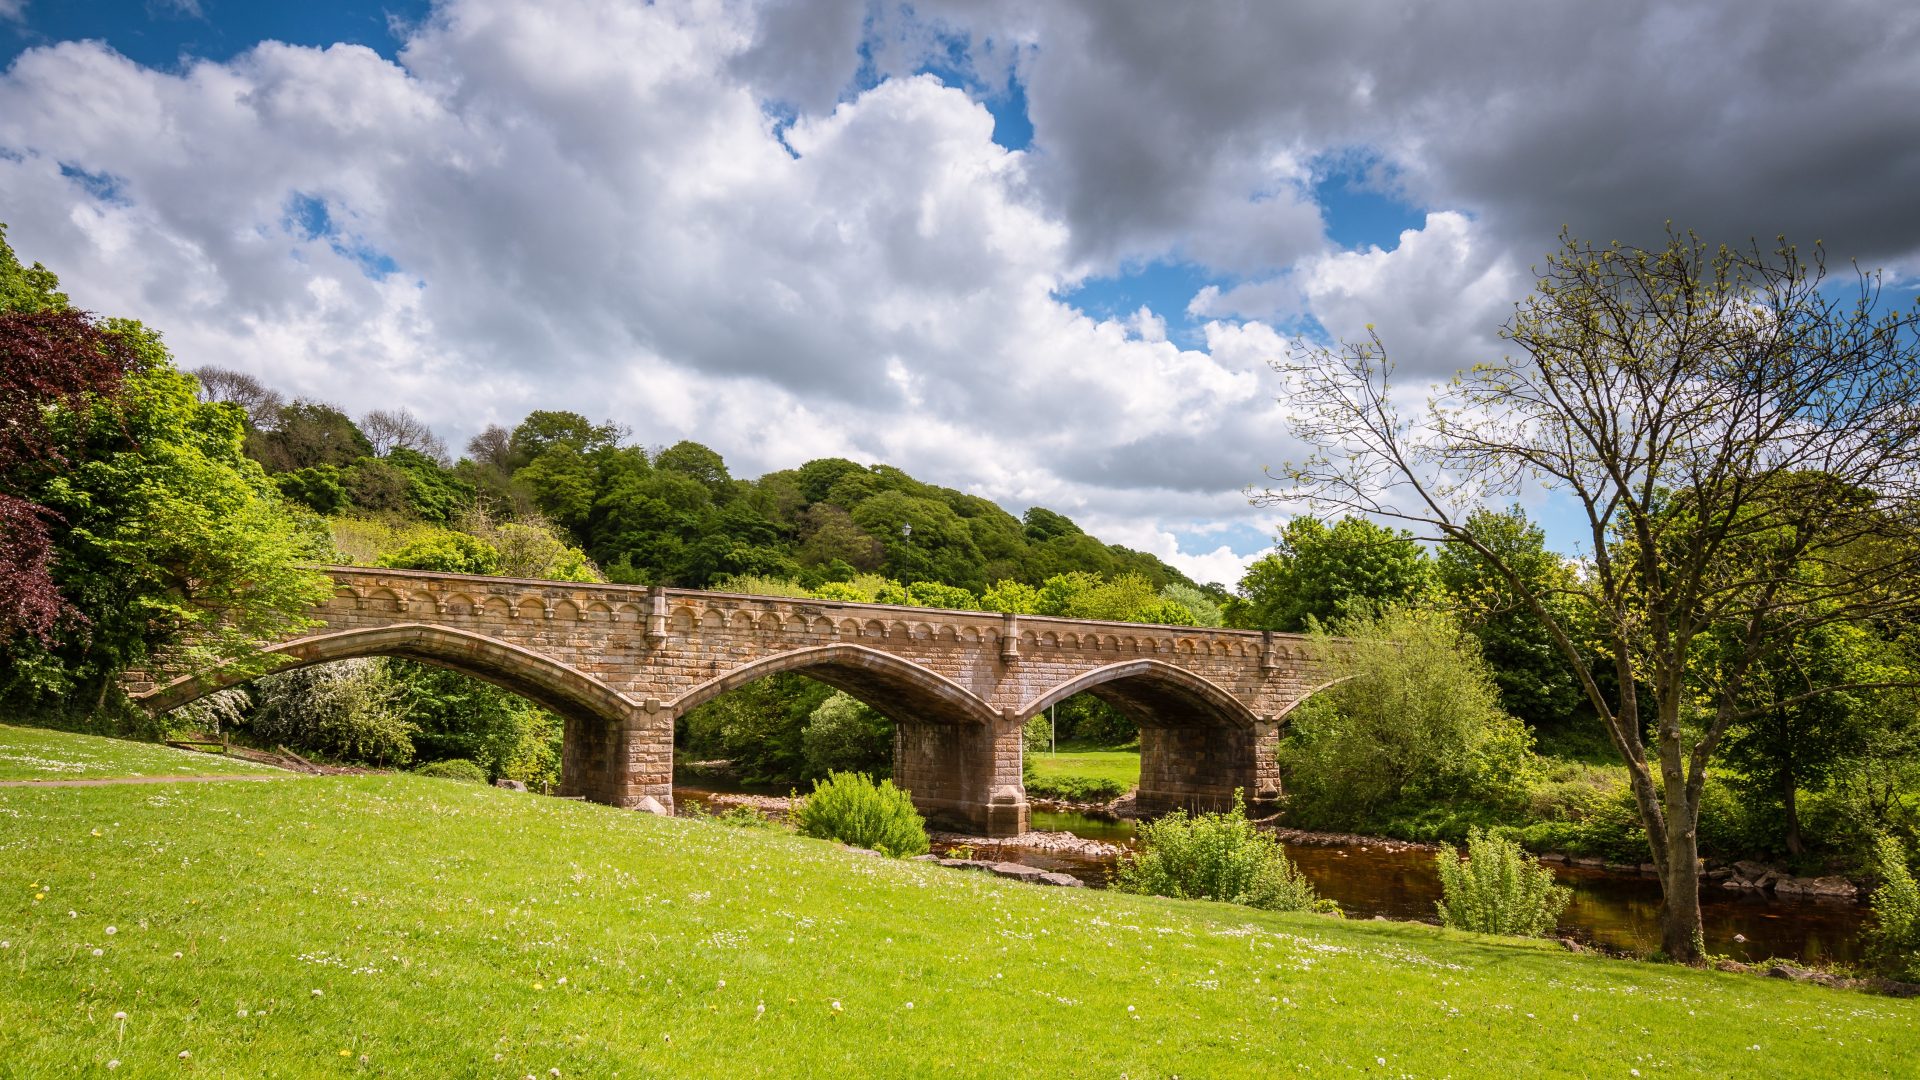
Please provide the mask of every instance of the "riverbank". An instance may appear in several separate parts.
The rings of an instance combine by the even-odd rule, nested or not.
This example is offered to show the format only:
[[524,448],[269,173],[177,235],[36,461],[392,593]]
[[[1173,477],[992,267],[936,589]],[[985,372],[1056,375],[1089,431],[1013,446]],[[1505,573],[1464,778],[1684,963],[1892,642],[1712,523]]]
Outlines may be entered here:
[[0,902],[9,906],[0,1059],[24,1075],[71,1075],[121,1061],[120,1075],[178,1072],[310,1075],[342,1068],[400,1075],[845,1075],[1252,1076],[1299,1069],[1457,1075],[1469,1054],[1475,1071],[1571,1076],[1648,1074],[1909,1075],[1920,1073],[1920,1005],[1751,977],[1574,955],[1555,945],[1481,938],[1415,925],[1348,921],[1085,890],[1040,888],[918,863],[871,858],[773,830],[740,829],[399,774],[273,784],[0,791]]

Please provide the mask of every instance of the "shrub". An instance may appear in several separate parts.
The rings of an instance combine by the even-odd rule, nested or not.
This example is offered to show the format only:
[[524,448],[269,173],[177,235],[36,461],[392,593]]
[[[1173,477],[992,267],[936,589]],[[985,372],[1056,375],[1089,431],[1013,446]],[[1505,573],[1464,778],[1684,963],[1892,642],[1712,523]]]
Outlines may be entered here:
[[1293,866],[1274,836],[1259,831],[1246,817],[1243,797],[1236,790],[1234,806],[1229,812],[1190,815],[1183,809],[1138,827],[1138,852],[1120,862],[1114,882],[1116,890],[1132,893],[1230,902],[1267,910],[1286,911],[1327,910],[1334,905],[1320,899],[1310,882]]
[[414,770],[416,775],[440,778],[484,785],[489,782],[486,771],[474,762],[464,759],[447,759],[429,763]]
[[1465,860],[1449,845],[1435,855],[1444,896],[1436,905],[1443,924],[1456,929],[1519,936],[1540,936],[1553,928],[1572,896],[1571,890],[1556,884],[1551,872],[1526,855],[1516,841],[1476,830],[1469,835]]
[[931,848],[923,821],[906,792],[895,787],[889,779],[876,784],[866,773],[835,772],[815,783],[814,791],[794,809],[794,821],[801,835],[835,840],[857,847],[868,848],[896,858],[924,854]]
[[381,660],[357,658],[264,676],[255,682],[256,707],[246,723],[254,738],[268,745],[278,744],[343,760],[404,765],[414,756],[412,737],[415,730],[397,706],[397,690]]
[[1029,796],[1078,802],[1106,802],[1118,797],[1125,792],[1122,786],[1111,778],[1075,776],[1046,777],[1029,774],[1024,783]]
[[1876,965],[1891,977],[1920,981],[1920,889],[1907,865],[1904,847],[1894,837],[1881,837],[1875,848],[1874,869],[1881,882],[1871,896],[1873,919],[1867,933],[1870,956]]

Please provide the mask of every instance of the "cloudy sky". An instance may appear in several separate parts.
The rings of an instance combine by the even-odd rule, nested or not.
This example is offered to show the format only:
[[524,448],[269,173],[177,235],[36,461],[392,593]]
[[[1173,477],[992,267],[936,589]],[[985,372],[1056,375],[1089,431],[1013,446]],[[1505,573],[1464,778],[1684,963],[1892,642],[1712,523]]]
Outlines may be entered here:
[[1036,502],[1070,514],[1101,537],[1157,552],[1201,579],[1228,582],[1270,541],[1277,511],[1249,506],[1242,489],[1293,455],[1270,363],[1295,336],[1352,335],[1374,322],[1404,370],[1435,377],[1498,352],[1493,333],[1564,224],[1593,239],[1650,240],[1668,219],[1715,237],[1788,236],[1888,270],[1909,295],[1920,258],[1920,7],[1905,1],[1540,4],[1536,0],[1346,3],[993,2],[474,0],[261,4],[240,0],[0,0],[0,215],[19,254],[59,270],[77,303],[160,327],[184,365],[220,364],[349,409],[412,408],[457,446],[480,427],[551,407],[624,422],[646,446],[696,438],[748,476],[830,454],[887,463],[1021,510]]

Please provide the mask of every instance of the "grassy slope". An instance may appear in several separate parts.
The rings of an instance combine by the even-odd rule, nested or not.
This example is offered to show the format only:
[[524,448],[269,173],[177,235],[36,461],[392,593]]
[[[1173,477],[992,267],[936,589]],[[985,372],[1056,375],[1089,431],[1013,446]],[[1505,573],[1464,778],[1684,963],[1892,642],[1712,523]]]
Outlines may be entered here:
[[1140,773],[1140,755],[1137,748],[1126,750],[1107,749],[1068,743],[1063,745],[1058,753],[1049,753],[1043,748],[1036,747],[1031,759],[1035,775],[1044,778],[1084,777],[1091,779],[1109,779],[1120,785],[1123,791],[1138,787]]
[[0,790],[0,1075],[70,1075],[120,1060],[118,1075],[181,1074],[181,1050],[199,1074],[509,1076],[835,1076],[844,1075],[1239,1076],[1356,1071],[1396,1075],[1687,1075],[1920,1075],[1920,1005],[1745,977],[1571,956],[1547,946],[1485,942],[1422,927],[1263,914],[1233,907],[1032,887],[920,864],[876,861],[815,841],[401,775],[299,779],[285,783]]
[[268,766],[159,745],[0,724],[0,780],[55,780],[112,777],[184,775],[270,774],[278,771]]

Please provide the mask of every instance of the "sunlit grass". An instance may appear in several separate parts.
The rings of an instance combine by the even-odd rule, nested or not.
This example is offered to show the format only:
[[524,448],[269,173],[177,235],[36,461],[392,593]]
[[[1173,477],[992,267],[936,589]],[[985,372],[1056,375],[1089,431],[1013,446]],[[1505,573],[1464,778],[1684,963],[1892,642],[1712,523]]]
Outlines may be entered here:
[[1110,780],[1124,791],[1137,788],[1140,777],[1140,755],[1137,746],[1130,749],[1097,747],[1081,744],[1062,744],[1057,753],[1051,753],[1042,744],[1034,746],[1030,758],[1035,775],[1044,779],[1077,778]]
[[0,780],[63,780],[97,778],[277,773],[277,769],[251,762],[153,744],[0,724]]
[[0,1075],[86,1075],[119,1061],[118,1075],[200,1075],[639,1076],[1246,1076],[1325,1071],[1417,1075],[1815,1075],[1920,1075],[1919,1005],[1774,981],[1575,956],[1538,944],[1496,943],[1428,928],[1262,913],[1227,906],[1028,886],[928,865],[880,860],[781,833],[646,815],[405,775],[295,779],[276,784],[0,789]]

